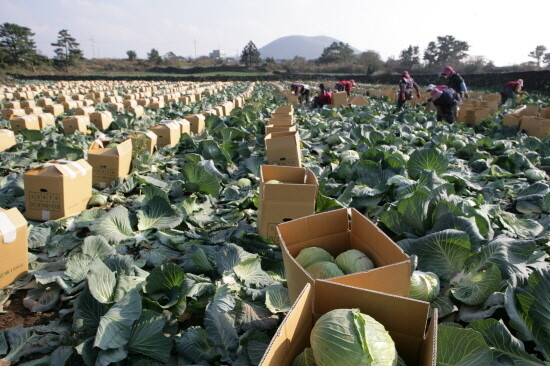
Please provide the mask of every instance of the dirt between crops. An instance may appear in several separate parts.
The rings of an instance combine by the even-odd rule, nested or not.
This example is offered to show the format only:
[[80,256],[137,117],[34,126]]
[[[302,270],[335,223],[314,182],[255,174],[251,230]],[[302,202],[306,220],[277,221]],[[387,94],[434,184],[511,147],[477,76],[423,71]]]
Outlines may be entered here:
[[0,314],[0,330],[14,327],[21,324],[25,327],[29,327],[46,324],[55,319],[58,314],[54,311],[33,313],[23,306],[23,300],[26,294],[26,290],[24,291],[18,291],[11,295],[9,301],[8,299],[9,304],[4,306],[5,314]]

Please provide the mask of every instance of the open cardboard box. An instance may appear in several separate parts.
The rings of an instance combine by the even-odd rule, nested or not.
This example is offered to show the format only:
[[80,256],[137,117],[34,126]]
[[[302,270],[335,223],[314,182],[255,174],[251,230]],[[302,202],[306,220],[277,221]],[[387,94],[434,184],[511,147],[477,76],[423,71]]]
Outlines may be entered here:
[[4,288],[18,278],[27,273],[28,269],[28,231],[27,222],[23,216],[15,207],[8,210],[4,210],[0,207],[0,288]]
[[543,118],[530,116],[523,116],[521,120],[520,128],[526,132],[530,136],[534,136],[543,139],[550,136],[550,119]]
[[437,309],[429,320],[429,303],[398,296],[331,283],[327,281],[320,281],[314,294],[312,286],[307,284],[298,296],[296,301],[277,331],[258,366],[291,366],[294,359],[305,348],[310,346],[310,333],[315,323],[320,316],[332,310],[346,308],[358,308],[363,313],[372,317],[382,324],[390,334],[395,343],[398,354],[408,366],[435,366],[437,357]]
[[88,202],[92,195],[92,168],[85,160],[81,159],[76,161],[69,161],[61,160],[48,162],[39,167],[28,170],[24,174],[25,202],[25,216],[30,219],[41,221],[55,220],[76,214],[86,209]]
[[[275,243],[279,243],[279,236],[277,235],[276,226],[283,222],[313,214],[315,210],[316,197],[318,186],[318,182],[316,177],[311,170],[305,168],[280,166],[262,165],[260,169],[259,203],[258,214],[258,228],[261,235],[271,238]],[[278,180],[282,184],[265,184],[271,180]]]
[[267,134],[264,139],[267,159],[269,164],[301,167],[301,160],[300,139],[298,131],[292,132],[276,132]]
[[265,129],[265,133],[266,135],[271,133],[282,132],[293,132],[297,131],[297,129],[296,125],[266,125]]
[[113,148],[108,147],[110,141],[103,139],[98,139],[93,141],[89,148],[87,161],[93,167],[92,184],[98,184],[101,188],[105,188],[114,180],[125,177],[129,174],[132,157],[132,141],[129,139],[119,143]]
[[319,280],[312,277],[295,259],[302,249],[310,247],[320,247],[326,250],[336,258],[340,253],[350,249],[356,249],[367,255],[375,263],[375,268],[370,270],[328,279],[326,281],[402,296],[408,296],[410,283],[410,261],[408,255],[381,230],[368,219],[355,209],[342,208],[337,210],[310,216],[303,217],[277,226],[289,292],[290,300],[294,301],[307,283],[311,284],[314,292]]

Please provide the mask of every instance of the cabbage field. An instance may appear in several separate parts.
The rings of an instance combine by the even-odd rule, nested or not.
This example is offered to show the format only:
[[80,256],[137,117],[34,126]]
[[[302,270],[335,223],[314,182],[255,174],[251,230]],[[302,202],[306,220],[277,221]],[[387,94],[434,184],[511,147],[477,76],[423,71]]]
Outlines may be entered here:
[[[83,159],[90,143],[102,134],[118,142],[134,131],[145,131],[161,120],[171,120],[206,110],[253,87],[250,98],[227,117],[207,116],[205,133],[192,136],[184,134],[176,146],[133,156],[133,173],[103,189],[96,188],[87,210],[76,216],[58,221],[29,222],[30,273],[0,293],[5,312],[0,313],[0,365],[108,365],[257,366],[281,321],[290,308],[280,248],[256,233],[259,170],[264,161],[264,128],[273,110],[286,102],[276,87],[266,83],[234,83],[217,93],[187,105],[173,104],[158,110],[146,109],[146,115],[137,119],[133,114],[116,112],[110,130],[64,136],[59,125],[41,130],[22,130],[16,146],[0,154],[0,207],[24,209],[23,171],[51,159]],[[294,108],[302,145],[303,162],[319,179],[316,212],[352,206],[371,219],[409,254],[416,270],[437,274],[440,293],[414,294],[427,297],[439,314],[438,365],[550,365],[550,179],[550,137],[543,141],[502,125],[503,109],[478,126],[435,122],[435,112],[408,105],[396,114],[394,102],[383,98],[369,98],[370,105],[361,107]],[[29,314],[54,314],[46,320],[27,325],[2,326],[18,295]],[[534,95],[526,101],[548,107],[550,100]],[[9,121],[0,118],[0,128],[9,128]],[[108,108],[103,104],[95,104],[96,111]],[[429,281],[420,292],[431,290]]]

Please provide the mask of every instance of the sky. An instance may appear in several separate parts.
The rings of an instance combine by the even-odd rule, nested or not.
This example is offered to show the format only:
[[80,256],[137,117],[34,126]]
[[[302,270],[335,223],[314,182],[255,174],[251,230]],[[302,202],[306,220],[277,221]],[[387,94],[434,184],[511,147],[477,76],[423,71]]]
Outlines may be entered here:
[[429,42],[437,40],[437,36],[451,35],[470,44],[469,55],[482,56],[500,66],[504,66],[534,60],[527,56],[538,45],[545,45],[550,49],[550,29],[548,19],[550,12],[550,0],[464,0],[460,1],[414,0],[171,0],[0,0],[0,23],[9,22],[28,27],[34,32],[37,47],[43,54],[52,57],[54,48],[50,44],[56,41],[59,30],[66,29],[79,42],[86,58],[126,58],[126,50],[135,50],[141,59],[154,47],[163,55],[170,51],[185,57],[208,55],[212,50],[220,48],[230,56],[236,56],[251,39],[259,48],[282,36],[295,35],[315,36],[322,35],[333,37],[361,50],[375,50],[384,58],[399,57],[400,51],[411,45],[418,45],[422,53]]

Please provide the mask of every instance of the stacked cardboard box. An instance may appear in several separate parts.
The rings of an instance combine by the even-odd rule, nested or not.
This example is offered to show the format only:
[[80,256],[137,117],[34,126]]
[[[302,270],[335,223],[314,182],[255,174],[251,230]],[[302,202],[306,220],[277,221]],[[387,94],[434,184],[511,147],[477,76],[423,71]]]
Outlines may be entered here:
[[28,269],[28,231],[27,222],[20,212],[15,207],[8,210],[0,209],[0,288],[4,288],[23,275],[27,273]]
[[92,168],[85,160],[81,159],[77,161],[51,161],[39,167],[26,171],[24,175],[26,217],[33,220],[43,221],[54,220],[77,214],[86,209],[87,204],[92,195]]
[[[283,167],[279,166],[261,165],[260,172],[259,203],[258,216],[258,228],[261,235],[271,238],[274,242],[279,243],[279,238],[276,231],[276,226],[281,223],[301,217],[310,215],[315,212],[315,205],[318,186],[317,178],[309,169],[293,167]],[[273,183],[269,181],[277,181],[281,183]]]
[[109,147],[110,143],[107,139],[97,139],[89,146],[87,162],[93,167],[92,184],[98,184],[101,188],[105,188],[114,180],[125,177],[129,174],[132,157],[132,140],[127,140],[118,144],[114,147]]

